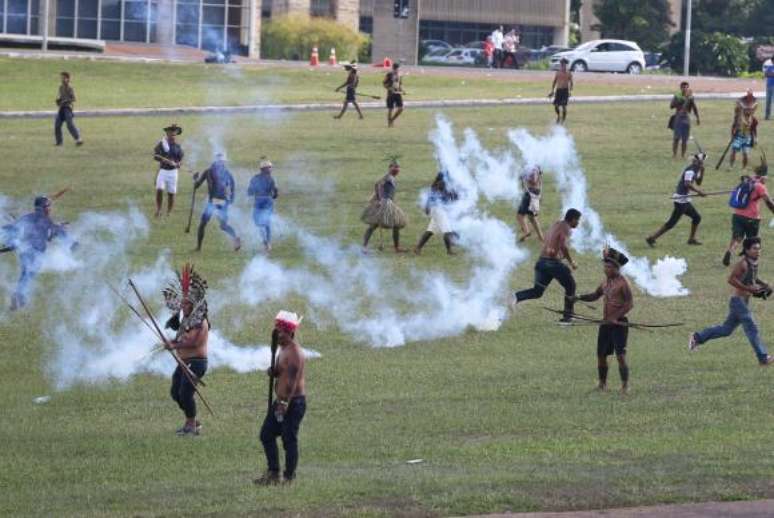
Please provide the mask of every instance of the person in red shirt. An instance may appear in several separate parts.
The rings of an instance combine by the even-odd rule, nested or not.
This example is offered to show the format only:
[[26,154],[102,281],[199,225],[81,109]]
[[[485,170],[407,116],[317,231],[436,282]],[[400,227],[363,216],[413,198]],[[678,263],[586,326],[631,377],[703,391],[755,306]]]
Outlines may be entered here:
[[488,36],[485,41],[483,47],[483,52],[486,59],[486,63],[488,68],[492,68],[493,66],[495,48],[491,36]]
[[774,202],[769,195],[765,185],[767,176],[767,165],[763,159],[761,165],[755,168],[754,173],[750,180],[755,183],[748,204],[745,208],[734,209],[734,213],[732,216],[732,238],[722,260],[724,266],[729,266],[732,255],[744,238],[758,237],[759,228],[761,219],[759,203],[762,199],[770,211],[774,212]]

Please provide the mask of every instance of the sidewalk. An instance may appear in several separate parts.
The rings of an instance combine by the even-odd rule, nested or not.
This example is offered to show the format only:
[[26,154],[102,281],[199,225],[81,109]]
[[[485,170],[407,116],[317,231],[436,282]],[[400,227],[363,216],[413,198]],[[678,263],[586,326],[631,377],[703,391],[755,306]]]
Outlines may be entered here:
[[589,511],[564,512],[552,513],[526,513],[491,515],[486,515],[486,518],[512,517],[517,518],[770,518],[774,517],[774,500],[760,500],[758,501],[715,502],[692,504],[662,505],[657,506]]

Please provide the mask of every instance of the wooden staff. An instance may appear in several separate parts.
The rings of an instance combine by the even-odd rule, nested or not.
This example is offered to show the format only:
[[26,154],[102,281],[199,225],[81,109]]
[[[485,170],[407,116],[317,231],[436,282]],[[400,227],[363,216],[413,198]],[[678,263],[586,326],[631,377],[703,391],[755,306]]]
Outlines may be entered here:
[[356,93],[357,96],[365,97],[378,100],[381,99],[381,98],[382,97],[378,96],[367,94]]
[[718,170],[723,162],[734,140],[734,137],[732,137],[725,149],[716,165],[715,169]]
[[197,179],[197,174],[194,174],[194,187],[192,193],[190,209],[188,219],[187,225],[185,229],[185,233],[189,233],[191,227],[195,204],[195,197],[197,189],[195,183]]
[[[594,323],[615,325],[623,327],[630,327],[643,330],[654,328],[663,328],[683,326],[683,322],[660,324],[647,324],[631,322],[606,322],[600,319],[585,316],[574,313],[570,313],[571,318]],[[544,310],[559,314],[564,314],[564,311],[552,309],[554,308],[543,307]]]
[[[151,332],[159,338],[162,342],[166,342],[164,335],[159,333],[139,312],[118,290],[108,283],[109,288],[129,307],[129,308]],[[206,386],[206,383],[195,375],[186,364],[179,361],[178,364],[192,379],[197,379],[197,382],[203,386]],[[174,351],[170,350],[174,357],[179,360],[179,358]]]
[[278,331],[276,328],[272,331],[271,340],[271,354],[270,369],[271,369],[269,382],[268,397],[268,412],[271,412],[272,408],[274,383],[275,379],[274,373],[275,365],[275,356],[278,346]]
[[65,188],[53,194],[48,196],[48,198],[52,201],[54,201],[59,198],[70,190],[70,186]]

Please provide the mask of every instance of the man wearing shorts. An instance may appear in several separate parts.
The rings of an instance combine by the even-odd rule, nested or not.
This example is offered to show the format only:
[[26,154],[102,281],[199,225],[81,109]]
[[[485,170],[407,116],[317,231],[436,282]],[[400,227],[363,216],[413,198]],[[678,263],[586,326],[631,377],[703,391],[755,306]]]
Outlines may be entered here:
[[571,91],[573,87],[573,82],[572,73],[567,69],[568,63],[568,59],[562,58],[560,62],[560,69],[556,73],[552,85],[552,89],[548,96],[549,98],[554,97],[553,103],[557,118],[556,121],[557,124],[564,123],[567,113],[567,106]]
[[383,85],[387,91],[386,103],[388,111],[388,127],[392,127],[395,121],[401,114],[403,110],[403,100],[402,79],[399,73],[399,63],[394,63],[391,71],[387,73],[383,81]]
[[163,198],[163,194],[166,190],[168,200],[167,203],[167,214],[169,215],[174,205],[174,200],[177,190],[178,176],[178,172],[183,156],[183,152],[180,146],[176,141],[176,137],[182,133],[182,128],[176,124],[164,128],[166,136],[160,140],[154,149],[154,160],[158,162],[160,167],[155,181],[156,193],[156,217],[160,217],[162,209]]
[[732,238],[722,260],[724,266],[729,266],[731,258],[737,247],[743,239],[757,237],[758,235],[761,217],[759,204],[762,199],[769,209],[774,213],[774,202],[769,195],[765,185],[767,174],[767,167],[765,163],[755,169],[754,174],[749,181],[754,182],[749,201],[746,207],[734,209],[734,213],[732,216]]
[[680,85],[680,91],[674,95],[670,104],[670,108],[676,110],[670,120],[670,127],[673,131],[673,158],[676,158],[678,145],[681,144],[681,157],[685,157],[687,145],[690,135],[691,124],[690,115],[692,111],[696,118],[696,124],[700,126],[700,120],[698,110],[691,90],[688,82],[683,81]]

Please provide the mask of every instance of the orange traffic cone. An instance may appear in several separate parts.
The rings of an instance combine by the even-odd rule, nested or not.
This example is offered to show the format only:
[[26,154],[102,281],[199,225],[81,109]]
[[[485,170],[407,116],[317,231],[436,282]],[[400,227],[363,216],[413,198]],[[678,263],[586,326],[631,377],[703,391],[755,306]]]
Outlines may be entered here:
[[312,52],[310,58],[310,66],[318,66],[319,64],[319,56],[317,47],[313,47]]
[[382,66],[385,68],[391,68],[392,66],[392,61],[389,57],[385,57]]
[[329,56],[329,65],[333,66],[337,65],[337,61],[335,48],[331,48]]

